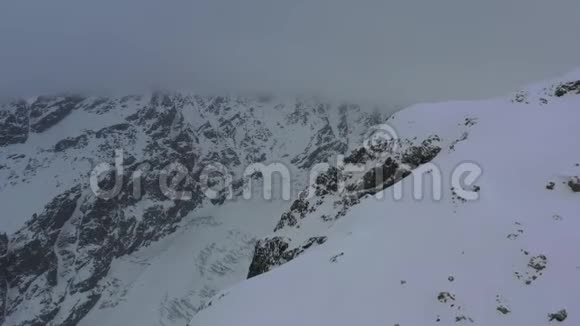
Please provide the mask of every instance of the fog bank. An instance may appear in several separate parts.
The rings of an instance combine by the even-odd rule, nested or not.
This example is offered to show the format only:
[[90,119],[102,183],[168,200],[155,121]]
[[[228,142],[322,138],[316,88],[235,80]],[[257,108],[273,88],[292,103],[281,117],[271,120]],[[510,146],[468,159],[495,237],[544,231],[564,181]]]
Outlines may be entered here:
[[504,94],[524,83],[557,75],[579,65],[580,45],[578,41],[580,0],[489,0],[485,1],[443,0],[436,1],[402,0],[381,1],[311,0],[280,1],[276,0],[171,0],[105,0],[89,2],[75,0],[29,1],[7,1],[0,2],[0,96],[27,96],[66,91],[115,92],[139,92],[153,88],[188,89],[204,92],[275,92],[287,94],[313,92],[340,98],[372,100],[393,103],[478,98]]

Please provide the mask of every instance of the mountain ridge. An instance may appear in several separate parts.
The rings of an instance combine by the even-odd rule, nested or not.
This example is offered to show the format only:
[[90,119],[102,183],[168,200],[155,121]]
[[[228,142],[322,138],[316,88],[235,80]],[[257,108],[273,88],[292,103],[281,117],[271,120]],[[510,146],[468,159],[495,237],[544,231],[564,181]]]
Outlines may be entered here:
[[[272,233],[258,242],[248,280],[220,292],[191,320],[189,325],[232,325],[236,324],[275,325],[315,324],[321,325],[413,325],[465,323],[487,325],[547,325],[557,323],[572,324],[579,319],[575,306],[579,299],[580,257],[575,249],[579,243],[577,212],[580,208],[576,187],[580,170],[580,155],[573,148],[580,138],[577,128],[580,70],[563,77],[531,85],[509,96],[479,101],[463,101],[416,105],[397,112],[388,121],[402,139],[437,135],[440,152],[430,162],[422,162],[419,174],[408,173],[406,178],[388,179],[386,189],[362,195],[342,216],[334,218],[333,198],[327,199],[313,211],[302,209],[310,206],[310,202],[293,206],[289,211],[296,218],[283,217]],[[479,169],[481,173],[467,185],[469,192],[477,194],[477,201],[463,198],[451,177],[463,166]],[[313,246],[310,239],[323,239],[323,244]],[[398,152],[386,153],[395,163]],[[417,188],[416,180],[431,175]],[[420,191],[421,199],[416,199],[416,190]]]
[[[223,259],[237,267],[249,254],[254,236],[262,228],[246,229],[237,221],[214,222],[221,219],[212,209],[231,202],[230,193],[220,192],[210,200],[204,196],[200,179],[207,166],[224,167],[233,179],[233,200],[241,196],[245,168],[254,163],[284,162],[298,177],[312,164],[328,159],[339,151],[346,151],[360,141],[374,109],[350,104],[333,105],[313,99],[278,102],[244,98],[207,97],[178,93],[155,93],[148,96],[130,96],[114,98],[40,97],[3,106],[0,110],[0,147],[1,204],[11,215],[3,217],[2,256],[2,308],[5,324],[24,325],[32,323],[70,325],[81,323],[89,313],[114,307],[134,290],[135,276],[123,274],[113,276],[117,265],[147,274],[149,260],[159,259],[153,255],[146,259],[134,259],[184,228],[198,234],[193,225],[217,230],[216,238],[198,244],[199,257],[184,263],[193,273],[200,256],[202,261]],[[199,304],[219,286],[199,280],[182,297],[158,296],[152,302],[167,313],[150,315],[147,322],[173,324],[188,320]],[[121,151],[123,172],[118,175],[107,173],[100,175],[96,184],[104,189],[114,189],[119,175],[121,182],[117,196],[109,199],[96,196],[89,181],[91,172],[103,163],[114,167],[118,149]],[[184,168],[188,175],[178,185],[192,194],[190,200],[178,200],[161,188],[159,183],[168,167]],[[245,249],[224,246],[219,240],[235,243]],[[266,217],[255,223],[270,225]],[[297,177],[294,181],[303,185],[306,179]],[[217,278],[230,276],[217,271]],[[209,178],[208,184],[221,181]]]
[[[557,278],[576,284],[575,255],[571,248],[580,241],[572,231],[576,225],[572,215],[579,208],[572,188],[580,159],[570,148],[579,137],[574,126],[580,91],[580,70],[558,79],[535,84],[506,97],[480,101],[466,101],[415,105],[391,115],[351,103],[329,103],[313,99],[269,100],[238,97],[207,97],[181,93],[155,93],[150,95],[107,98],[83,97],[42,97],[0,106],[0,203],[10,215],[2,220],[0,239],[0,314],[5,325],[47,325],[228,325],[241,322],[259,324],[422,324],[442,321],[507,325],[516,321],[539,325],[560,319],[565,308],[568,323],[577,319],[571,305],[578,300],[574,286],[564,287]],[[290,171],[291,201],[283,200],[275,189],[273,200],[261,197],[270,187],[255,188],[250,199],[244,199],[245,183],[263,181],[264,176],[245,169],[254,164],[282,163]],[[447,179],[464,162],[479,163],[484,173],[469,190],[483,197],[475,202],[464,199]],[[118,194],[110,199],[96,196],[89,181],[94,168],[104,163],[114,167],[118,149],[122,154],[123,173],[99,175],[96,184],[104,189],[114,189],[119,175],[122,181]],[[433,200],[429,191],[422,200],[414,200],[415,173],[438,174],[442,174],[442,200]],[[202,183],[221,185],[222,180],[204,172],[206,167],[224,168],[231,176],[231,192],[219,190],[214,198],[207,198]],[[176,185],[190,193],[190,200],[178,200],[159,185],[164,176],[175,177],[182,168],[188,173]],[[365,143],[374,127],[393,127],[397,135],[393,142],[371,144]],[[309,185],[312,168],[342,156],[346,163],[361,168],[349,178],[341,165],[328,164]],[[492,276],[489,291],[473,285],[487,273]],[[535,151],[559,159],[540,164]],[[253,314],[248,304],[259,304],[266,313]],[[534,148],[547,138],[556,147]],[[547,243],[546,239],[563,238],[566,245]],[[426,308],[418,312],[412,302],[422,302]],[[539,299],[538,290],[551,294],[549,298]],[[508,131],[517,127],[521,132],[510,138]],[[425,188],[438,189],[428,177]],[[288,317],[288,307],[296,307],[297,313]],[[404,199],[396,200],[399,185]],[[532,290],[535,300],[524,299]],[[409,250],[400,256],[396,248]]]

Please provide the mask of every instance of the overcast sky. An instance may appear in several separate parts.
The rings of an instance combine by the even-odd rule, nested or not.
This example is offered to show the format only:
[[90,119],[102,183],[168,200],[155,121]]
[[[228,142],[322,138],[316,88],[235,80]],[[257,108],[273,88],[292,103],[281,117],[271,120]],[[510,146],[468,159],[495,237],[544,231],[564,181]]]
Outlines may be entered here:
[[329,0],[57,0],[44,1],[22,0],[1,0],[0,5],[0,96],[26,96],[63,91],[120,92],[141,91],[152,87],[183,88],[202,91],[271,91],[287,93],[320,92],[333,96],[385,101],[396,103],[463,98],[474,98],[505,94],[523,83],[560,74],[580,65],[580,0],[403,0],[363,1]]

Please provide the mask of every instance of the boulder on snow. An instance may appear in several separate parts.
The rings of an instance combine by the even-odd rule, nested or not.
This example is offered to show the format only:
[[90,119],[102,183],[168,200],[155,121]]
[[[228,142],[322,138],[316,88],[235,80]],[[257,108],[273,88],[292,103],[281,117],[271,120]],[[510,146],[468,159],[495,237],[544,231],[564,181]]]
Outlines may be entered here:
[[576,192],[580,192],[580,178],[576,176],[574,177],[568,181],[568,185],[572,190],[572,191]]
[[502,305],[501,305],[496,308],[500,313],[504,314],[504,315],[509,313],[511,312],[506,306]]
[[455,301],[455,295],[452,294],[448,292],[440,292],[437,297],[438,301],[442,303],[446,303],[449,301]]
[[560,322],[564,321],[567,317],[567,311],[564,309],[561,310],[555,313],[550,313],[548,316],[550,321],[556,320],[556,321]]

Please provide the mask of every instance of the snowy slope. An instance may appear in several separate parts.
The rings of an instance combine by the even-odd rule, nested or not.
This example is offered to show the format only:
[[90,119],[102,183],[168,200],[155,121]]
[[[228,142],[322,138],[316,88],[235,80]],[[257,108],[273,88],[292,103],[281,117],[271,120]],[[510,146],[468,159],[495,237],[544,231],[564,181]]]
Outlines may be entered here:
[[[389,122],[403,138],[423,138],[434,134],[440,137],[442,150],[430,164],[442,171],[442,200],[433,200],[428,182],[422,200],[413,199],[413,176],[400,181],[404,191],[403,200],[393,200],[393,186],[383,191],[383,200],[365,196],[341,217],[333,220],[324,228],[319,227],[320,212],[300,218],[298,229],[282,228],[266,239],[276,235],[301,242],[313,234],[328,237],[325,243],[311,247],[295,259],[218,294],[209,305],[192,319],[191,326],[213,325],[448,325],[458,323],[485,325],[545,325],[558,323],[564,314],[548,315],[566,310],[564,325],[577,325],[580,321],[580,222],[580,194],[573,192],[568,183],[580,174],[580,128],[580,70],[561,78],[533,85],[509,97],[472,102],[453,102],[417,105],[398,112]],[[464,201],[452,192],[450,180],[454,170],[461,162],[475,162],[484,172],[475,182],[480,198],[474,201]],[[320,209],[332,212],[333,207],[322,205]]]

